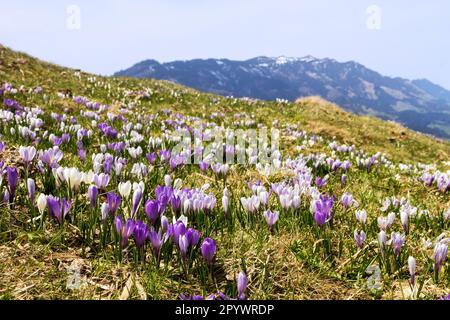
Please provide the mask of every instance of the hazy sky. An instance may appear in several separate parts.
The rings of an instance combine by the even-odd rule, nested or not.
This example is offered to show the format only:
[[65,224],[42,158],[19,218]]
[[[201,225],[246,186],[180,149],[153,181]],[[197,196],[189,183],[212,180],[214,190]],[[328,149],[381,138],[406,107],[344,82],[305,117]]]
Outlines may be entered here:
[[[261,55],[301,57],[309,54],[320,58],[329,57],[342,61],[355,60],[383,74],[408,78],[427,78],[450,89],[450,0],[425,1],[421,0],[309,0],[146,0],[90,0],[52,1],[0,0],[0,43],[17,50],[24,51],[45,60],[95,73],[108,74],[130,66],[139,61],[150,58],[162,61],[197,58],[218,58],[245,59]],[[76,11],[68,10],[71,5],[76,5],[80,10],[79,20]],[[372,4],[376,7],[368,10]]]

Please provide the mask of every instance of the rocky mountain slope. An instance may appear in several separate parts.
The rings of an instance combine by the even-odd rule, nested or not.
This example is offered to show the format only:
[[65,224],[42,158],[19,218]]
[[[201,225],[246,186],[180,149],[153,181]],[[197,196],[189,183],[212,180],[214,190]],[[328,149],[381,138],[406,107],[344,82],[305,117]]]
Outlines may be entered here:
[[259,57],[244,61],[235,61],[224,59],[195,60],[160,63],[154,60],[143,61],[126,70],[118,72],[114,75],[119,76],[168,80],[203,91],[225,96],[248,97],[266,100],[285,99],[293,101],[300,97],[313,96],[320,96],[354,113],[374,115],[383,119],[397,121],[412,129],[440,137],[450,138],[450,91],[443,88],[427,80],[411,80],[387,77],[367,68],[360,64],[352,61],[342,63],[332,59],[318,59],[309,56],[301,58],[280,57],[276,58]]

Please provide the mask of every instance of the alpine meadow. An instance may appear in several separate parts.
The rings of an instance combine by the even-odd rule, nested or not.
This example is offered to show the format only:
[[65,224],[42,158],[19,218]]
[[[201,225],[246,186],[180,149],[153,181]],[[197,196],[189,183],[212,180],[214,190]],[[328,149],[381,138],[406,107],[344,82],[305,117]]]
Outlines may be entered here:
[[[312,299],[450,299],[450,265],[447,258],[450,235],[450,143],[374,117],[353,115],[318,97],[309,97],[290,102],[216,96],[164,81],[99,76],[47,63],[2,46],[0,50],[0,251],[0,298],[5,299],[217,299],[221,300]],[[268,127],[267,139],[250,140],[251,132],[260,133]],[[176,149],[185,135],[192,138],[184,148]],[[239,144],[237,132],[245,132]],[[246,161],[236,161],[240,154]]]

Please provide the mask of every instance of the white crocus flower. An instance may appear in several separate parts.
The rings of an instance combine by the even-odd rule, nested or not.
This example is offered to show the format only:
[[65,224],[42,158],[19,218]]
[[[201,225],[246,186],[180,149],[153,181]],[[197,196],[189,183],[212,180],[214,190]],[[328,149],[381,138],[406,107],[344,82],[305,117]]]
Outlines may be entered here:
[[128,181],[124,183],[119,183],[118,187],[120,195],[126,199],[128,199],[131,193],[131,188],[132,186],[130,181]]
[[145,185],[142,181],[138,183],[134,182],[133,185],[133,191],[135,192],[139,190],[143,193],[145,189]]
[[20,146],[19,149],[19,153],[21,157],[24,162],[29,163],[33,160],[36,154],[36,150],[34,146],[24,147],[25,146]]
[[64,171],[64,175],[71,189],[77,191],[82,181],[82,173],[77,170],[79,169],[75,168],[66,168]]
[[366,224],[367,216],[367,214],[366,210],[362,209],[364,210],[358,210],[355,212],[356,220],[362,224]]

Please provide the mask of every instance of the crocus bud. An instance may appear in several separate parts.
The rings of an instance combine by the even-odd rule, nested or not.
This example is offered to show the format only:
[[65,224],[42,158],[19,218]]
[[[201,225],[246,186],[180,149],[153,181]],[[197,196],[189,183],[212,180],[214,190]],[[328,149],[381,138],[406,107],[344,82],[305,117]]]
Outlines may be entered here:
[[408,265],[411,279],[410,277],[410,281],[411,285],[413,288],[415,284],[415,274],[416,262],[414,258],[415,257],[409,256],[408,261]]
[[101,207],[102,221],[105,222],[108,216],[109,211],[109,207],[107,203],[105,202],[106,203],[102,203]]
[[391,235],[391,239],[394,253],[394,257],[397,258],[400,253],[405,241],[405,235],[397,232],[393,232]]
[[366,235],[364,231],[362,230],[359,234],[357,230],[355,230],[354,233],[354,240],[356,247],[357,245],[358,250],[360,250],[363,248],[365,240],[366,240]]
[[148,219],[151,225],[155,225],[155,223],[157,219],[159,216],[159,202],[156,200],[147,200],[147,201],[145,204],[145,211]]
[[95,207],[96,202],[98,194],[98,190],[96,186],[92,185],[88,187],[88,196],[90,201],[90,205],[92,209]]
[[216,243],[213,239],[209,238],[206,238],[203,242],[201,246],[201,252],[203,257],[209,265],[211,265],[213,261],[215,253],[216,253]]
[[133,216],[134,216],[138,209],[141,201],[142,199],[142,189],[138,188],[134,191],[133,195],[132,204],[132,211],[131,211]]
[[167,231],[169,227],[169,223],[167,217],[163,215],[161,217],[161,225],[163,232],[166,232]]
[[346,185],[347,179],[347,177],[344,173],[341,178],[341,183],[344,187]]
[[140,220],[138,220],[135,225],[134,231],[134,235],[137,247],[140,248],[142,248],[144,246],[145,242],[148,237],[149,233],[148,226]]
[[33,179],[29,178],[27,180],[27,186],[29,197],[31,201],[31,203],[34,203],[35,197],[35,183]]
[[121,196],[114,193],[115,192],[110,192],[108,193],[107,194],[107,200],[109,208],[109,213],[113,216],[114,216],[121,203]]
[[400,216],[402,225],[404,232],[406,232],[407,234],[409,227],[409,216],[408,212],[401,210],[400,212]]
[[7,189],[5,189],[2,195],[3,197],[3,202],[4,204],[8,204],[10,199],[10,194]]
[[9,199],[10,203],[12,203],[14,199],[15,193],[19,178],[18,172],[16,168],[14,167],[8,167],[7,170],[7,179],[9,186]]
[[384,257],[386,242],[387,242],[387,238],[386,234],[384,230],[381,230],[378,235],[378,240],[381,252],[383,256]]
[[37,200],[37,206],[40,214],[42,215],[47,206],[47,198],[45,194],[40,194]]
[[225,216],[228,216],[228,212],[229,198],[229,193],[227,189],[228,188],[225,188],[223,194],[222,200],[222,204]]
[[179,248],[183,259],[186,260],[187,256],[187,252],[189,245],[189,241],[186,236],[187,235],[180,235],[179,238]]
[[433,253],[434,259],[434,268],[437,279],[439,276],[441,269],[445,262],[448,250],[448,244],[442,241],[440,241],[435,245],[434,250],[434,255]]
[[166,186],[169,187],[171,186],[171,176],[169,175],[165,175],[164,179],[165,183]]
[[245,300],[246,298],[245,293],[247,286],[247,277],[244,271],[240,272],[238,276],[237,283],[238,299],[241,300]]

